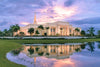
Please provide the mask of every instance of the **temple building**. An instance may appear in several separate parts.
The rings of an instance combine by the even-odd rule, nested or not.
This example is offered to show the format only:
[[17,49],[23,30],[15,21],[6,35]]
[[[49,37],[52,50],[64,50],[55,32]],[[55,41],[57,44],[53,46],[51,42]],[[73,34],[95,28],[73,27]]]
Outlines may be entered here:
[[[74,27],[67,22],[59,21],[51,23],[39,24],[38,23],[36,20],[36,13],[34,16],[34,20],[33,24],[30,24],[23,27],[20,27],[20,29],[17,33],[17,34],[16,33],[13,35],[17,35],[18,33],[23,32],[24,32],[25,36],[30,36],[30,32],[29,34],[28,31],[30,28],[34,28],[34,34],[33,32],[32,36],[35,35],[42,35],[53,36],[57,36],[55,35],[60,36],[80,36],[80,34],[81,28],[75,27]],[[40,25],[42,25],[44,29],[39,28]],[[78,32],[76,29],[76,28],[80,30]],[[35,32],[38,31],[38,34]]]

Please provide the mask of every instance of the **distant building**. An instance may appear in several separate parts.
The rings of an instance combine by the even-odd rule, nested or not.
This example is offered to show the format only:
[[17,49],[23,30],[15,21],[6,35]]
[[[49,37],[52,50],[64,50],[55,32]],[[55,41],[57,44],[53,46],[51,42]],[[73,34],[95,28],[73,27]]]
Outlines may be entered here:
[[[39,33],[38,35],[42,35],[53,36],[57,35],[62,36],[74,36],[78,35],[79,37],[80,34],[81,28],[78,28],[80,31],[78,31],[74,30],[78,27],[74,27],[67,22],[59,21],[52,23],[38,24],[38,22],[36,20],[36,14],[34,17],[34,23],[32,24],[27,25],[23,27],[20,27],[20,29],[17,33],[17,34],[16,33],[13,35],[17,35],[20,31],[21,32],[25,32],[23,33],[27,36],[31,36],[30,35],[28,32],[29,28],[34,28],[34,32],[33,35],[37,35],[36,32],[37,29]],[[42,30],[38,28],[41,24],[44,28],[43,30]],[[49,27],[49,29],[46,28]]]

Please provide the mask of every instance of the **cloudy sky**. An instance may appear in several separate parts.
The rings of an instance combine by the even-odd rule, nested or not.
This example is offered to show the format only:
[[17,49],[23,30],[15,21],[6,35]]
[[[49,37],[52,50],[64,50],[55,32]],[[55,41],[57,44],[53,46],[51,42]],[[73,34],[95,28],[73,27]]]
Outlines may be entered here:
[[96,28],[95,29],[99,30],[100,28],[100,0],[0,0],[0,29],[2,30],[6,28],[9,28],[10,25],[15,24],[19,24],[21,26],[28,25],[26,24],[33,23],[34,16],[34,12],[36,12],[37,18],[37,22],[40,24],[50,22],[48,23],[52,23],[56,21],[64,21],[68,22],[74,26],[81,27],[85,30],[92,26]]

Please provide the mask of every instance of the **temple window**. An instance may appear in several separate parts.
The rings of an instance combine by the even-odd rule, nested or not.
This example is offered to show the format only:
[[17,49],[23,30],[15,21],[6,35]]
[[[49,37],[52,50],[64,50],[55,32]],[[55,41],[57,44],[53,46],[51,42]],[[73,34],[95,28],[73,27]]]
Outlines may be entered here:
[[55,29],[53,29],[53,32],[55,32]]
[[52,33],[52,29],[51,27],[51,31]]
[[71,30],[70,28],[70,32],[71,34]]
[[54,51],[55,53],[55,48]]
[[51,51],[52,53],[52,48]]

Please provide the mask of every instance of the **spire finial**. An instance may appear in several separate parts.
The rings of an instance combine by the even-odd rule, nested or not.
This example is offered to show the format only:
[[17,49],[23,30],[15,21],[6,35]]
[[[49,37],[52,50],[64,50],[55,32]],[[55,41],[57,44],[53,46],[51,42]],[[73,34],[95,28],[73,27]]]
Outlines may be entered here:
[[34,12],[34,24],[37,24],[36,19],[36,12]]

